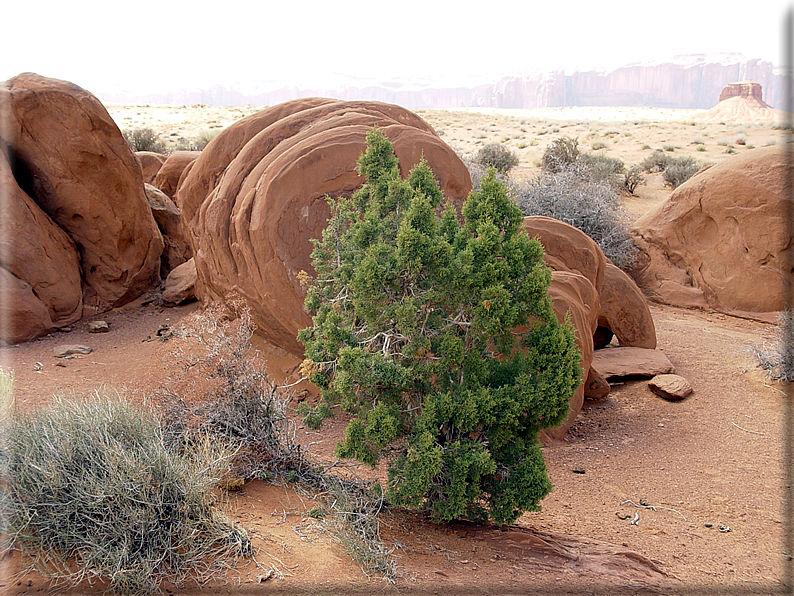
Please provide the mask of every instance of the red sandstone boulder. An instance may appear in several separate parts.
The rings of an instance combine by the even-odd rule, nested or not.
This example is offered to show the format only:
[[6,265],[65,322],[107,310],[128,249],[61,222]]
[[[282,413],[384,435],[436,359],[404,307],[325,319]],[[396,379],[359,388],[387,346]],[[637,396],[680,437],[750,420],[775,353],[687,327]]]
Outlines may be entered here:
[[0,196],[3,202],[2,225],[0,241],[0,317],[4,324],[0,328],[0,343],[16,343],[36,337],[61,326],[69,325],[81,317],[82,310],[82,294],[78,251],[73,242],[63,230],[50,219],[18,185],[7,158],[7,148],[0,144]]
[[200,151],[176,151],[168,156],[158,171],[152,184],[171,198],[173,198],[177,189],[180,179],[186,169],[201,153]]
[[466,166],[423,120],[401,107],[375,102],[348,102],[318,99],[289,102],[244,119],[217,135],[182,179],[176,198],[194,252],[197,271],[196,295],[204,301],[223,301],[234,295],[243,298],[251,309],[254,320],[265,339],[299,357],[304,348],[296,339],[298,330],[312,324],[303,306],[305,292],[296,278],[300,270],[311,271],[311,239],[320,237],[330,212],[324,196],[350,196],[363,182],[356,170],[356,161],[366,147],[365,135],[376,124],[393,143],[404,175],[424,156],[435,174],[446,197],[461,204],[472,186]]
[[545,253],[545,262],[554,271],[570,271],[578,273],[587,278],[593,285],[597,292],[601,292],[604,282],[604,277],[607,259],[598,245],[582,231],[566,223],[552,218],[541,216],[530,216],[524,218],[523,229],[531,237],[537,237],[543,246]]
[[152,213],[160,231],[165,245],[162,253],[160,273],[162,278],[166,278],[169,272],[192,257],[192,252],[182,230],[180,212],[174,203],[164,192],[149,184],[144,184],[145,190]]
[[[607,263],[605,270],[605,281],[600,294],[601,308],[598,318],[598,329],[607,331],[617,336],[620,346],[637,347],[651,349],[656,348],[656,335],[654,322],[646,300],[642,293],[635,283],[627,274],[611,263]],[[596,349],[604,346],[595,344]]]
[[101,310],[121,305],[135,298],[159,280],[159,261],[163,243],[145,197],[140,167],[120,131],[99,101],[91,94],[73,84],[26,73],[0,84],[0,110],[5,120],[1,139],[15,163],[15,177],[20,187],[79,247],[81,273],[83,281],[83,307]]
[[[584,372],[583,381],[587,380],[594,354],[592,338],[596,325],[599,309],[599,297],[592,283],[583,275],[567,271],[552,271],[552,279],[549,289],[549,293],[556,316],[561,323],[569,312],[576,333],[576,342],[581,354],[580,364]],[[544,431],[547,435],[556,439],[562,439],[581,410],[585,394],[586,384],[582,382],[569,402],[570,408],[569,417],[561,426]]]
[[162,296],[163,303],[167,306],[175,306],[195,299],[196,268],[194,259],[191,258],[171,271],[166,280]]
[[593,368],[605,378],[632,376],[645,376],[652,377],[656,375],[675,373],[675,368],[665,354],[660,350],[631,347],[609,347],[595,352],[592,363]]
[[153,184],[156,176],[165,161],[167,156],[162,154],[146,151],[137,151],[135,155],[141,167],[144,184]]
[[650,299],[677,306],[708,308],[732,314],[775,320],[779,311],[785,308],[786,285],[790,280],[790,272],[786,268],[786,251],[791,251],[792,231],[786,216],[785,202],[791,191],[785,184],[792,166],[789,162],[785,145],[754,149],[730,158],[697,174],[673,192],[670,198],[636,221],[632,233],[640,254],[632,276]]

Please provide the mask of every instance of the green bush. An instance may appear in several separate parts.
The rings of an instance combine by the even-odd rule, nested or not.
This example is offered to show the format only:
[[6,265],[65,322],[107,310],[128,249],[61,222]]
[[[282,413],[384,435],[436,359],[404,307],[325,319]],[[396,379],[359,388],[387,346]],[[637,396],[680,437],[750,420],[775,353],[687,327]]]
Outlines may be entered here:
[[546,149],[542,157],[542,170],[549,172],[558,172],[564,169],[578,161],[581,153],[578,147],[578,139],[569,137],[560,137],[551,143]]
[[329,199],[331,218],[311,257],[317,278],[307,293],[306,308],[314,314],[312,327],[301,331],[298,338],[307,346],[303,370],[322,391],[326,411],[314,410],[316,425],[338,404],[354,415],[336,452],[339,457],[353,457],[374,466],[385,453],[392,457],[385,497],[395,505],[429,508],[435,521],[464,517],[512,523],[523,511],[538,510],[540,501],[551,489],[538,439],[539,430],[562,423],[569,411],[568,402],[580,380],[579,355],[570,324],[559,325],[547,294],[550,277],[540,244],[520,231],[522,216],[491,169],[463,206],[461,226],[455,208],[448,204],[439,217],[443,197],[431,170],[423,159],[403,181],[391,143],[376,128],[367,135],[368,147],[357,163],[367,183],[351,198]]
[[159,135],[149,128],[141,128],[133,130],[125,130],[122,134],[132,150],[133,151],[147,151],[164,154],[167,152],[165,142],[160,139]]
[[201,583],[213,578],[238,557],[252,554],[248,534],[214,506],[215,487],[228,465],[230,453],[216,450],[206,441],[198,443],[195,448],[176,454],[166,448],[158,419],[153,413],[114,396],[100,396],[84,402],[57,401],[52,407],[34,413],[5,420],[2,459],[7,475],[2,487],[2,507],[7,526],[4,552],[13,547],[31,559],[31,567],[59,583],[74,586],[82,582],[106,581],[115,593],[146,593],[157,590],[163,579],[179,584],[191,579]]
[[683,156],[669,160],[666,168],[663,174],[663,178],[666,185],[674,189],[681,185],[701,169],[702,166],[693,158],[688,156]]
[[516,153],[503,145],[501,144],[494,143],[483,146],[477,153],[475,161],[486,168],[491,167],[495,168],[500,174],[507,175],[511,169],[519,164],[519,159]]

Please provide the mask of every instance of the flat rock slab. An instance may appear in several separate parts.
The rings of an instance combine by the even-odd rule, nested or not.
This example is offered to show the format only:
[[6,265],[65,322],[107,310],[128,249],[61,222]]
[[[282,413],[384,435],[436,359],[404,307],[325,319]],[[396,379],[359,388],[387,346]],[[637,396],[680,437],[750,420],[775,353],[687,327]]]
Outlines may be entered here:
[[90,354],[93,350],[91,347],[83,345],[75,344],[56,346],[53,350],[56,357],[64,357],[77,354]]
[[653,377],[662,374],[675,373],[675,368],[664,353],[658,350],[634,347],[612,347],[595,351],[591,366],[604,378],[635,376]]
[[676,401],[684,399],[692,393],[693,389],[688,380],[678,375],[672,374],[662,374],[656,376],[648,382],[649,388],[657,395],[667,400]]

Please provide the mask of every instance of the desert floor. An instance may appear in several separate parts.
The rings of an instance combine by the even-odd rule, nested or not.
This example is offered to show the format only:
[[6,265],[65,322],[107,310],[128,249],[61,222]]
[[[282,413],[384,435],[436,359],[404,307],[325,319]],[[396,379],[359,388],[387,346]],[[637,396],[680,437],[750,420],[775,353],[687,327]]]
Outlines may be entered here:
[[[775,328],[769,324],[708,312],[652,305],[659,346],[695,390],[684,402],[668,402],[653,395],[642,378],[617,381],[606,400],[588,401],[564,443],[543,448],[554,489],[537,513],[527,513],[513,526],[498,528],[459,523],[434,526],[416,511],[388,510],[381,514],[381,532],[397,563],[400,575],[393,586],[377,576],[367,576],[339,545],[326,522],[307,516],[315,502],[293,487],[252,481],[241,491],[228,494],[228,508],[253,537],[256,560],[239,569],[226,584],[204,587],[202,594],[248,593],[521,594],[525,593],[604,594],[751,594],[786,594],[783,496],[785,397],[780,386],[767,383],[746,347],[773,339]],[[583,150],[604,142],[602,150],[632,166],[657,147],[711,162],[725,159],[728,145],[739,151],[783,140],[774,124],[700,123],[693,121],[693,111],[607,108],[503,111],[419,110],[453,148],[465,154],[488,142],[506,142],[520,153],[520,176],[533,175],[544,148],[559,135],[578,137]],[[14,372],[16,406],[22,410],[45,405],[55,395],[82,395],[109,388],[142,396],[178,373],[177,340],[148,341],[162,324],[175,325],[198,310],[196,304],[169,309],[137,302],[101,316],[111,325],[108,334],[88,334],[86,320],[69,330],[0,350],[0,366]],[[223,127],[258,108],[119,106],[108,106],[121,129],[149,126],[163,135],[189,139],[206,130]],[[333,422],[319,434],[298,427],[297,438],[318,461],[329,462],[343,423]],[[656,175],[627,202],[627,209],[633,218],[670,195]],[[294,380],[298,361],[258,341],[275,382]],[[48,584],[33,574],[0,583],[11,594],[47,592]],[[53,358],[53,348],[66,342],[93,346],[93,354],[64,361]],[[363,478],[376,478],[381,471],[361,466],[355,470]],[[4,560],[6,575],[16,569],[17,559]],[[169,594],[193,591],[167,585]],[[621,517],[640,514],[636,526]],[[693,141],[702,141],[706,151],[698,151]]]

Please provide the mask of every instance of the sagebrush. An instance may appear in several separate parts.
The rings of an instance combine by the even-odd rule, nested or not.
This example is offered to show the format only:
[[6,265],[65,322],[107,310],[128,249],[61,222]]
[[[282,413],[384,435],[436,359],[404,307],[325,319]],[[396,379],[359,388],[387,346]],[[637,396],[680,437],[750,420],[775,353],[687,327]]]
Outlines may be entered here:
[[122,134],[133,152],[140,151],[148,151],[163,154],[167,152],[166,144],[152,128],[140,128],[132,130],[124,130]]
[[228,467],[231,454],[207,441],[196,441],[192,448],[176,453],[167,448],[157,416],[151,411],[112,394],[99,394],[85,401],[58,400],[50,407],[33,413],[6,418],[1,455],[7,476],[0,493],[5,524],[3,552],[17,548],[29,559],[31,568],[53,579],[55,585],[75,586],[83,582],[106,582],[114,592],[134,594],[156,592],[164,579],[179,584],[192,579],[200,584],[218,576],[239,557],[251,555],[251,548],[247,533],[216,507],[216,484]]
[[504,145],[499,143],[492,143],[484,146],[476,154],[475,161],[485,168],[493,168],[502,175],[507,175],[512,168],[518,166],[519,162],[518,155],[513,151]]
[[780,314],[775,334],[775,338],[771,341],[765,341],[758,345],[748,346],[747,351],[754,356],[760,368],[766,371],[766,375],[770,379],[778,381],[784,384],[788,384],[794,381],[794,310],[788,308]]
[[610,182],[589,180],[587,168],[575,164],[554,173],[544,173],[519,185],[514,186],[512,191],[519,207],[524,215],[537,215],[550,217],[572,225],[591,237],[611,261],[618,267],[626,268],[634,262],[637,250],[629,234],[628,220],[618,193]]

